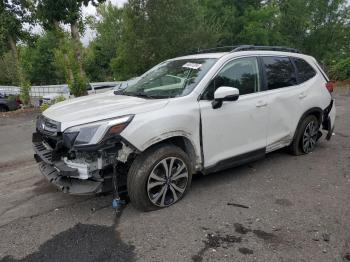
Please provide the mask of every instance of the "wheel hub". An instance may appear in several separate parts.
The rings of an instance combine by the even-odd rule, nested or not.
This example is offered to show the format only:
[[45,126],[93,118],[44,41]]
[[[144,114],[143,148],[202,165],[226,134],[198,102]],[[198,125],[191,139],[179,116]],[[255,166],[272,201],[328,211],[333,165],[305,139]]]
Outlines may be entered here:
[[187,167],[183,161],[179,158],[175,157],[169,157],[160,161],[156,164],[148,178],[147,185],[147,191],[149,199],[153,204],[160,207],[164,207],[169,206],[173,204],[179,200],[182,196],[186,189],[188,181],[188,171]]

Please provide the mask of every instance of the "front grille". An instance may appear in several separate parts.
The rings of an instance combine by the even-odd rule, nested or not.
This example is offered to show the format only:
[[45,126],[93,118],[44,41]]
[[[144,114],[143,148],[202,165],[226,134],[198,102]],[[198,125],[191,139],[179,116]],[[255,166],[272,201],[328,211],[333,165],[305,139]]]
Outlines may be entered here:
[[42,115],[40,115],[37,119],[36,126],[37,130],[41,133],[51,136],[57,136],[58,132],[60,132],[60,123],[51,119],[47,118]]
[[[41,115],[37,118],[36,127],[37,133],[37,137],[36,142],[40,144],[37,150],[44,150],[43,146],[41,142],[43,141],[51,148],[54,155],[55,156],[59,156],[64,154],[68,152],[68,148],[66,148],[63,144],[63,139],[62,134],[60,131],[60,123],[51,119],[48,118],[42,115]],[[49,158],[49,154],[43,154],[43,157]],[[52,160],[56,160],[54,159],[47,159],[49,163]]]

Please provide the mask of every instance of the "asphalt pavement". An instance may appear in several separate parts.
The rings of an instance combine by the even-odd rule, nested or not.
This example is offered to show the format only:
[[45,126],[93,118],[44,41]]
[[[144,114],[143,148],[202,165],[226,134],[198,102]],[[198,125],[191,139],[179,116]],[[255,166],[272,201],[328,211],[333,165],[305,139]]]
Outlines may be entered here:
[[11,117],[0,116],[0,261],[272,261],[350,261],[350,94],[337,93],[336,97],[337,113],[335,134],[329,143],[322,138],[315,151],[308,155],[297,157],[289,155],[284,149],[270,154],[263,160],[215,174],[194,177],[191,189],[182,201],[169,208],[153,212],[141,213],[129,203],[117,217],[111,207],[111,196],[70,196],[57,191],[41,175],[32,157],[30,137],[34,126],[35,113],[21,114]]

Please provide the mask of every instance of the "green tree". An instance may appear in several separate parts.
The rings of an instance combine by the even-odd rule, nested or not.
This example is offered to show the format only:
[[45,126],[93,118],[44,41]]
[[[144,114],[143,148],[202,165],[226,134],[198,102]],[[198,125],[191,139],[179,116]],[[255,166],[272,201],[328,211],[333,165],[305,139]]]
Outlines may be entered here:
[[349,55],[350,24],[350,9],[346,0],[278,0],[281,15],[279,32],[280,31],[290,45],[300,48],[305,52],[314,56],[325,64],[331,65],[337,58],[345,55]]
[[[39,19],[44,27],[48,29],[55,29],[56,31],[60,31],[60,23],[66,24],[70,26],[70,30],[71,38],[73,42],[68,48],[73,48],[72,52],[73,51],[78,68],[79,69],[69,73],[69,83],[80,83],[87,80],[83,66],[83,56],[82,52],[83,48],[80,39],[81,33],[84,29],[84,22],[82,18],[82,5],[87,6],[91,3],[92,5],[96,6],[100,3],[106,0],[63,0],[59,1],[53,0],[37,0],[37,9],[36,15]],[[84,94],[80,90],[77,94]],[[86,82],[80,86],[86,86]],[[65,58],[69,57],[67,52]],[[66,61],[67,64],[70,64],[70,61]],[[66,45],[63,42],[62,45]]]
[[276,5],[270,3],[265,5],[258,9],[250,7],[246,10],[240,20],[243,26],[241,32],[237,33],[236,42],[241,43],[259,45],[280,45],[284,43],[283,37],[278,30],[279,24],[279,11]]
[[43,35],[38,37],[36,41],[30,46],[25,46],[20,49],[20,57],[23,69],[27,79],[29,79],[31,83],[37,85],[59,84],[65,82],[65,78],[61,68],[57,68],[55,61],[55,51],[59,46],[60,41],[61,37],[55,30],[51,31],[46,31]]
[[81,74],[79,61],[77,61],[75,51],[77,47],[75,46],[80,44],[75,41],[67,35],[63,35],[61,39],[59,47],[55,51],[55,63],[57,67],[61,69],[64,73],[65,78],[71,93],[72,94],[77,97],[82,96],[87,94],[86,88],[87,80],[85,74]]
[[97,9],[97,14],[98,18],[93,20],[91,26],[96,32],[96,38],[89,45],[85,52],[84,67],[88,76],[91,81],[101,81],[112,80],[113,76],[110,64],[112,59],[116,56],[116,50],[120,41],[123,21],[122,19],[123,9],[113,5],[110,3],[100,5]]
[[24,28],[24,24],[32,22],[30,15],[31,2],[23,0],[3,0],[0,4],[0,37],[1,41],[0,46],[1,55],[5,52],[3,51],[10,49],[11,51],[17,73],[14,82],[18,82],[21,87],[21,97],[24,104],[29,104],[29,93],[30,85],[23,72],[22,67],[19,61],[19,58],[17,46],[18,42],[27,40],[31,36]]
[[16,67],[16,63],[11,52],[12,51],[7,51],[0,56],[0,85],[19,85],[18,78],[18,73]]
[[234,1],[220,0],[215,1],[211,0],[200,0],[200,10],[206,21],[208,21],[207,24],[208,25],[214,26],[219,29],[218,32],[219,36],[216,45],[221,46],[232,45],[235,41],[235,33],[237,30],[237,25],[238,19],[237,12],[238,14],[237,8]]
[[175,1],[157,0],[129,0],[124,9],[122,38],[117,51],[117,57],[112,61],[112,65],[116,78],[121,79],[126,79],[141,74],[151,67],[163,60],[180,55],[188,53],[199,47],[211,46],[217,42],[218,36],[217,28],[214,28],[205,23],[204,17],[201,14],[198,0],[179,0]]

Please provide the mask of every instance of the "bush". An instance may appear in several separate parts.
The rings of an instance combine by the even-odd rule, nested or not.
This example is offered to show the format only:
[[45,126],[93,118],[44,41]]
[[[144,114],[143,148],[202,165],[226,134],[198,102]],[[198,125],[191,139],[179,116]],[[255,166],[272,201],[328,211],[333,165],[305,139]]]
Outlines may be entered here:
[[350,78],[350,57],[348,57],[340,60],[330,68],[331,79],[339,81],[349,80]]
[[59,96],[54,99],[49,103],[43,103],[40,107],[40,111],[43,112],[47,109],[52,105],[63,101],[66,99],[61,95],[62,96]]
[[24,105],[29,105],[30,103],[30,94],[29,94],[31,87],[29,83],[25,81],[24,80],[21,84],[20,89],[20,98],[21,100]]
[[44,104],[40,105],[40,111],[43,112],[50,107],[51,104],[47,103],[42,103]]

